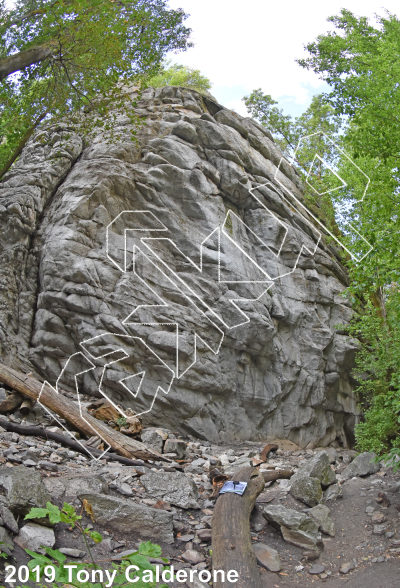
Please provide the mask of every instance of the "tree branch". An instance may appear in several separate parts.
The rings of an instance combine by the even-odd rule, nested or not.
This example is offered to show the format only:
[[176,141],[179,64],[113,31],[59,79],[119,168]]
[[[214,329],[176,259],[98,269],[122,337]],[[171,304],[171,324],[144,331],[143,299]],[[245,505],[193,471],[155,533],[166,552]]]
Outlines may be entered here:
[[13,73],[24,69],[32,65],[47,59],[52,53],[56,42],[54,40],[53,42],[35,46],[28,49],[9,56],[2,59],[0,59],[0,81],[1,81]]
[[15,25],[19,24],[25,20],[30,18],[33,16],[37,16],[42,14],[46,12],[46,10],[42,9],[38,9],[26,13],[12,21],[7,21],[9,22],[2,23],[2,26],[7,29],[8,28]]

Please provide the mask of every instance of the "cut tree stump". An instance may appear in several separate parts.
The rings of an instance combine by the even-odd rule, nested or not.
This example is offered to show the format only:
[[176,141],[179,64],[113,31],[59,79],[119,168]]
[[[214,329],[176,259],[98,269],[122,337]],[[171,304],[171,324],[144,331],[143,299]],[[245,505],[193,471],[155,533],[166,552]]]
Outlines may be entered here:
[[[249,483],[242,496],[232,493],[227,493],[219,496],[215,505],[212,522],[212,548],[213,570],[223,570],[225,574],[225,583],[221,579],[221,573],[213,583],[213,588],[263,588],[255,554],[253,550],[250,532],[250,515],[254,507],[256,499],[264,488],[265,483],[262,475],[254,467],[245,467],[238,471],[231,479]],[[234,582],[227,581],[227,573],[230,569],[238,572],[238,580]]]
[[35,403],[31,398],[29,398],[25,397],[19,409],[22,414],[25,415],[30,414],[28,413],[32,410]]
[[144,444],[120,433],[90,415],[82,409],[83,419],[82,417],[78,405],[61,394],[56,392],[48,383],[42,388],[42,383],[32,377],[19,372],[0,363],[0,381],[24,395],[36,401],[40,394],[40,403],[64,419],[71,425],[88,437],[96,435],[105,440],[116,453],[128,458],[136,457],[145,460],[170,461],[156,451],[148,447]]

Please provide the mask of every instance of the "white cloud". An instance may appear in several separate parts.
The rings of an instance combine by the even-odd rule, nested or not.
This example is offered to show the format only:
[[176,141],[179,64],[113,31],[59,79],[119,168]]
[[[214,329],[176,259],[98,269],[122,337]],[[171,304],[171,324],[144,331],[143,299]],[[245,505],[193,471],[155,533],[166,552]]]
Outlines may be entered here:
[[[294,60],[307,55],[302,45],[315,39],[319,35],[333,29],[332,24],[325,21],[328,16],[339,13],[343,0],[332,0],[328,3],[300,2],[293,0],[282,2],[271,0],[170,0],[171,8],[182,7],[190,16],[186,23],[193,29],[192,38],[196,46],[184,53],[173,56],[174,61],[200,69],[215,84],[211,92],[227,106],[235,104],[238,112],[243,112],[237,92],[238,87],[244,88],[242,96],[258,87],[275,98],[284,96],[291,99],[294,107],[308,104],[312,96],[322,84],[315,74],[300,67]],[[383,14],[383,10],[377,3],[370,0],[346,0],[346,8],[359,15],[372,17],[375,12]],[[398,11],[398,0],[386,0],[385,7],[395,13]]]

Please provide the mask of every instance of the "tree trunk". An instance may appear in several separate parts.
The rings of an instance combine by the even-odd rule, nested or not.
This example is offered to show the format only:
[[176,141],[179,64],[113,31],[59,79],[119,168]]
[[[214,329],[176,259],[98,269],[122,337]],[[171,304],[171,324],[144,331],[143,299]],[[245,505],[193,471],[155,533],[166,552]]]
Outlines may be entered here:
[[[225,574],[225,583],[221,578],[221,573],[213,583],[214,588],[262,588],[261,579],[252,545],[250,533],[250,515],[254,507],[257,496],[261,493],[265,485],[263,477],[255,468],[245,467],[237,472],[231,479],[249,483],[242,496],[232,493],[220,495],[215,505],[212,523],[212,546],[213,570],[223,570]],[[227,572],[234,569],[238,574],[238,579],[235,583],[227,580]]]
[[0,364],[0,382],[35,400],[40,396],[40,403],[64,419],[71,425],[88,437],[96,435],[109,444],[116,453],[129,458],[136,457],[144,460],[151,459],[169,461],[156,451],[149,448],[142,443],[124,435],[114,430],[82,410],[82,417],[78,405],[61,394],[55,392],[54,388],[47,384],[42,388],[42,384],[34,378],[26,375]]
[[6,57],[0,60],[0,81],[1,81],[13,73],[24,69],[29,66],[37,63],[46,59],[51,55],[54,48],[54,41],[53,44],[45,44],[32,47],[31,48]]

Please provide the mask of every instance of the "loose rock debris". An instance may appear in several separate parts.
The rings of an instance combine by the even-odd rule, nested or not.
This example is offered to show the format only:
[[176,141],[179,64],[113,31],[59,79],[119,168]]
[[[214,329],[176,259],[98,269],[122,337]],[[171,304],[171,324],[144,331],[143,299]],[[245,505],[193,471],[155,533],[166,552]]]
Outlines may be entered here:
[[[266,481],[264,490],[257,498],[250,520],[251,540],[262,580],[274,575],[277,586],[310,586],[316,580],[327,580],[334,588],[341,578],[363,573],[376,565],[382,566],[382,574],[400,564],[399,508],[400,504],[400,474],[372,462],[373,454],[363,454],[357,457],[355,452],[337,447],[301,450],[296,445],[288,449],[286,443],[277,441],[278,448],[262,460],[265,444],[250,442],[233,445],[218,446],[156,427],[142,428],[139,438],[169,457],[169,462],[136,460],[135,465],[126,465],[110,459],[94,461],[54,440],[0,429],[0,540],[11,547],[5,548],[13,565],[22,565],[28,561],[24,548],[39,550],[42,544],[62,550],[69,560],[87,560],[87,551],[81,538],[61,523],[50,529],[43,520],[24,522],[24,516],[32,506],[44,507],[47,500],[59,505],[66,501],[81,509],[83,500],[88,500],[93,507],[94,521],[84,521],[103,535],[103,542],[92,547],[96,557],[101,562],[110,562],[135,549],[140,541],[149,539],[162,545],[163,553],[175,569],[212,570],[211,545],[213,512],[220,486],[241,468],[255,465]],[[45,431],[65,435],[36,404],[23,414],[9,412],[1,417],[5,422],[38,427]],[[312,481],[315,491],[311,496],[307,478]],[[11,390],[3,389],[0,393],[10,397]]]

